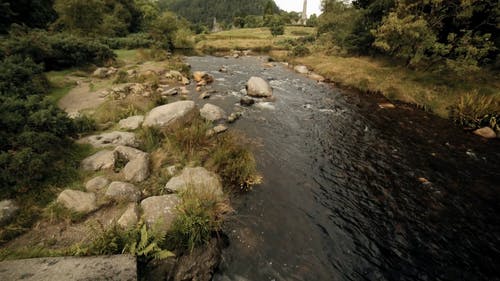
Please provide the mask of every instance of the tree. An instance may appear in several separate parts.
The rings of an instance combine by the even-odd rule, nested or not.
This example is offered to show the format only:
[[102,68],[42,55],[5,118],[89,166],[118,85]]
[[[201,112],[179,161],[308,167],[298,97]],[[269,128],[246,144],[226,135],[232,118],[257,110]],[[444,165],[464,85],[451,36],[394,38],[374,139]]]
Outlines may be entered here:
[[276,16],[274,16],[272,20],[269,28],[273,37],[275,37],[279,35],[283,35],[285,31],[285,27],[283,22],[280,17]]
[[53,0],[0,0],[0,33],[6,33],[10,25],[15,23],[18,24],[23,24],[29,27],[36,28],[45,28],[56,19],[57,15],[53,8]]
[[59,16],[58,23],[66,29],[78,32],[82,34],[95,34],[99,32],[104,19],[104,10],[105,6],[103,0],[56,0],[54,6]]

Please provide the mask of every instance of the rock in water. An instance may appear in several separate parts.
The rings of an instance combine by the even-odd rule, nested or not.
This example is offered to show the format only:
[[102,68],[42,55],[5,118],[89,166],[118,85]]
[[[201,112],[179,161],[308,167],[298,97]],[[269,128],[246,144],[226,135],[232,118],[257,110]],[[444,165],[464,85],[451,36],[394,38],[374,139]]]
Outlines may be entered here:
[[140,204],[143,212],[143,218],[146,223],[149,227],[156,226],[165,231],[169,230],[174,220],[177,216],[177,212],[176,208],[181,202],[180,198],[175,194],[171,194],[169,195],[159,196],[155,196],[144,199]]
[[143,127],[156,127],[165,128],[188,119],[187,117],[195,110],[195,103],[192,101],[178,101],[176,102],[157,107],[150,111],[145,118],[143,123]]
[[60,193],[56,201],[61,204],[68,209],[81,213],[85,213],[85,214],[89,213],[98,209],[95,193],[88,193],[80,191],[67,189]]
[[105,195],[109,198],[119,202],[138,202],[142,193],[132,184],[123,182],[112,182],[107,189]]
[[273,92],[271,87],[268,82],[263,79],[259,77],[251,77],[247,83],[247,92],[249,96],[256,97],[271,97]]
[[108,169],[112,169],[114,167],[115,161],[115,153],[112,151],[106,150],[102,150],[104,151],[100,151],[93,155],[83,160],[81,166],[83,170],[88,171],[96,171]]
[[195,249],[190,253],[181,257],[175,270],[175,275],[174,280],[212,280],[213,275],[221,260],[221,246],[216,238],[212,238],[206,245]]
[[174,177],[166,184],[165,188],[173,192],[180,192],[185,190],[191,187],[194,191],[205,192],[210,192],[217,196],[223,196],[222,185],[217,175],[209,171],[202,167],[197,167],[195,168],[185,168],[179,176]]
[[240,104],[243,106],[250,106],[254,104],[255,102],[255,100],[247,96],[245,96],[240,99]]
[[308,74],[309,72],[309,71],[307,67],[303,65],[297,65],[299,66],[295,66],[294,69],[297,72],[301,74]]
[[2,200],[4,201],[0,201],[0,226],[4,225],[13,219],[13,218],[19,210],[19,208],[15,203],[14,201],[10,200]]
[[221,108],[217,106],[210,104],[205,104],[200,110],[200,114],[205,120],[210,121],[216,121],[220,120],[228,118],[227,117],[225,111]]
[[478,129],[474,131],[474,135],[475,134],[484,138],[489,139],[493,139],[497,137],[495,131],[489,127],[483,127],[485,128]]
[[119,125],[120,129],[129,130],[135,130],[139,128],[144,120],[144,116],[140,115],[138,115],[136,116],[128,117],[128,118],[120,120],[119,123]]
[[87,191],[90,192],[98,192],[102,190],[109,185],[110,182],[106,177],[102,176],[98,176],[88,181],[85,186]]

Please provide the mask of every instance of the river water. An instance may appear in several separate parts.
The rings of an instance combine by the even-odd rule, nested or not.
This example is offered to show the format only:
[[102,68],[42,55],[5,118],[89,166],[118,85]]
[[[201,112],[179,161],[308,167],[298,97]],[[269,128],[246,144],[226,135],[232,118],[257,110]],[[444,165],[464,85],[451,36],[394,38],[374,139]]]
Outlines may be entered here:
[[[236,214],[225,227],[230,243],[223,253],[223,261],[214,281],[239,280],[500,280],[500,205],[499,201],[500,175],[500,146],[497,140],[486,142],[451,127],[447,121],[405,106],[392,110],[380,110],[370,97],[342,91],[328,84],[320,84],[294,72],[278,62],[272,67],[265,66],[265,57],[226,58],[208,57],[187,57],[193,71],[207,71],[217,79],[211,88],[218,91],[208,102],[221,106],[228,112],[243,111],[243,117],[230,128],[242,131],[253,140],[253,148],[264,183],[235,201]],[[250,76],[259,76],[269,80],[274,90],[275,101],[243,108],[236,105]],[[222,65],[228,69],[227,73],[217,72]]]

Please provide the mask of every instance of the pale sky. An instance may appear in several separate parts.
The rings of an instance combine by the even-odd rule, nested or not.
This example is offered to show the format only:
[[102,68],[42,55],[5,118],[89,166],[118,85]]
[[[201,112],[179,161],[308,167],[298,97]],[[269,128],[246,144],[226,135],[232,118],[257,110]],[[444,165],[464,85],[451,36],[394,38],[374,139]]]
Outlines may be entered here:
[[[291,11],[302,12],[303,6],[303,0],[275,0],[276,4],[282,9],[287,11]],[[321,0],[308,0],[308,7],[307,12],[308,16],[315,13],[318,15],[321,13]]]

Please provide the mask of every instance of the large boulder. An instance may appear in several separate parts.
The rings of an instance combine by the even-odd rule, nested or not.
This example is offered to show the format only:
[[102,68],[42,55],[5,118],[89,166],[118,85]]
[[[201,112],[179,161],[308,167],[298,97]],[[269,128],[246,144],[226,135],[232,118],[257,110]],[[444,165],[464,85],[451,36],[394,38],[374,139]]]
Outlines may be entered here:
[[132,184],[124,182],[113,182],[108,186],[105,195],[109,198],[119,202],[138,202],[141,196],[141,192]]
[[135,203],[130,203],[127,207],[125,211],[117,222],[117,224],[123,228],[127,229],[136,226],[138,222],[139,216],[139,208],[137,204]]
[[149,177],[150,173],[150,159],[149,154],[134,148],[122,146],[118,146],[115,150],[115,158],[124,160],[127,163],[121,171],[126,181],[141,182],[145,180]]
[[221,108],[215,105],[211,104],[205,104],[200,110],[200,114],[205,120],[210,121],[216,121],[227,118],[225,111]]
[[183,170],[181,174],[169,180],[165,188],[170,191],[175,192],[180,192],[192,188],[196,192],[207,192],[212,193],[217,196],[222,196],[223,194],[222,185],[217,175],[209,171],[202,167],[190,168],[188,167]]
[[104,151],[100,151],[93,155],[83,160],[81,164],[82,169],[86,171],[96,171],[108,169],[112,169],[114,167],[115,161],[115,153],[112,151],[106,150],[102,150]]
[[162,128],[171,126],[188,118],[194,111],[196,107],[194,101],[178,101],[176,102],[157,107],[150,111],[145,118],[143,123],[143,127],[158,127]]
[[102,190],[110,184],[110,182],[106,177],[102,176],[98,176],[90,180],[86,183],[85,187],[88,192],[94,192],[94,193],[98,192]]
[[474,131],[474,135],[475,134],[484,138],[489,139],[493,139],[497,137],[495,131],[489,127],[483,127],[485,128],[481,128]]
[[164,231],[168,231],[170,228],[177,215],[177,207],[181,201],[179,197],[175,194],[171,194],[169,195],[159,196],[155,196],[144,199],[140,204],[143,212],[143,218],[146,224],[150,227],[154,226],[159,228]]
[[273,91],[271,87],[267,81],[259,77],[252,77],[248,80],[247,85],[247,93],[249,96],[256,97],[271,97],[273,93]]
[[88,193],[76,190],[71,190],[67,189],[60,193],[57,199],[57,203],[61,204],[68,209],[76,212],[83,213],[87,214],[98,209],[95,193]]
[[13,218],[19,210],[19,208],[15,203],[14,201],[10,200],[2,200],[4,201],[0,201],[0,226],[1,226],[7,223],[11,220],[13,219]]
[[94,135],[86,137],[78,141],[81,143],[88,143],[95,147],[100,148],[110,146],[114,146],[121,145],[135,147],[139,146],[139,142],[136,137],[134,133],[127,132],[113,131],[115,132],[103,133],[98,135]]
[[144,116],[140,115],[136,115],[138,116],[132,116],[125,119],[120,120],[119,123],[119,127],[120,129],[129,130],[135,130],[139,128],[144,120]]

